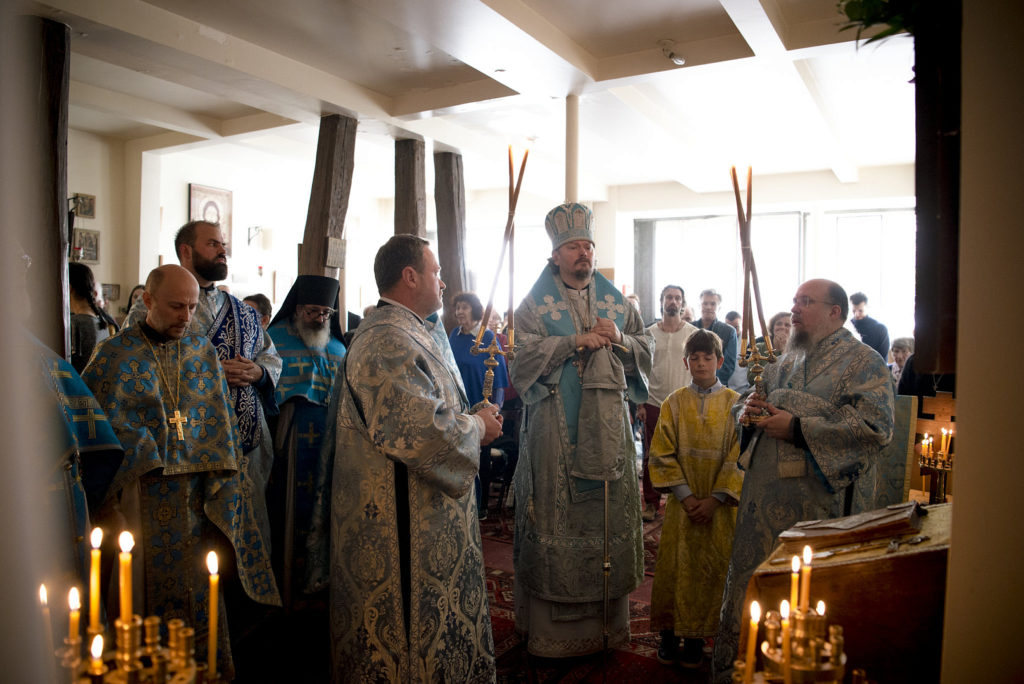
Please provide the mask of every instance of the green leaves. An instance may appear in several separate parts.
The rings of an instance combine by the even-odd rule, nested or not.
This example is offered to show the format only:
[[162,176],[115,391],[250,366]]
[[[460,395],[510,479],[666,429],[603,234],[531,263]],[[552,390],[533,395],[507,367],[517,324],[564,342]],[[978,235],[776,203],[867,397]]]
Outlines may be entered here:
[[913,35],[921,9],[921,0],[837,0],[837,9],[850,21],[840,27],[840,31],[856,28],[857,32],[857,41],[861,40],[862,33],[873,26],[884,25],[888,27],[867,40],[866,43],[878,41],[904,31]]

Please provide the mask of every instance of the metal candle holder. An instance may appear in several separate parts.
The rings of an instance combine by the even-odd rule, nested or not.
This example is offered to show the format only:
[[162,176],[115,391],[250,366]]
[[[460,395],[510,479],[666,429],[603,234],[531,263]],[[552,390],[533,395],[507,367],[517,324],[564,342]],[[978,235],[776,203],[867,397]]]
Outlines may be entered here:
[[80,638],[66,639],[64,646],[56,652],[64,672],[63,680],[72,684],[214,684],[224,681],[218,676],[208,678],[206,664],[197,664],[194,658],[195,632],[180,619],[167,620],[168,640],[166,647],[160,644],[160,618],[152,615],[144,620],[138,615],[134,615],[132,621],[125,625],[119,618],[114,621],[116,648],[106,650],[98,662],[90,658],[82,658],[82,642]]
[[470,351],[473,355],[488,354],[488,357],[483,362],[486,367],[482,391],[482,401],[472,407],[471,412],[475,412],[479,409],[489,404],[493,392],[494,370],[499,364],[495,356],[504,356],[509,362],[515,359],[515,351],[513,346],[506,350],[501,350],[496,335],[492,339],[490,344],[487,348],[482,347],[479,341],[475,342]]
[[[844,681],[847,659],[844,649],[843,628],[839,625],[829,625],[826,639],[826,620],[824,615],[819,615],[813,610],[802,611],[798,609],[790,614],[790,642],[789,681],[795,684],[826,683],[839,684]],[[786,681],[784,651],[782,639],[781,616],[778,611],[771,610],[766,613],[764,625],[766,636],[760,647],[766,670],[754,675],[754,682],[780,684]],[[733,679],[734,684],[740,684],[743,680],[745,661],[739,660],[734,662]]]

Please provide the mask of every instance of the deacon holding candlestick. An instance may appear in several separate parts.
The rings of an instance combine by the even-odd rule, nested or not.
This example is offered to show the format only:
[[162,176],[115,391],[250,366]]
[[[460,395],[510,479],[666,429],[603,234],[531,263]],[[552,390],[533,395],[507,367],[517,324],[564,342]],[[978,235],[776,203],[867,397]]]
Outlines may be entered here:
[[[108,412],[107,416],[125,450],[125,458],[112,486],[114,497],[126,490],[137,491],[138,509],[126,511],[127,518],[141,521],[134,540],[147,560],[139,574],[141,605],[132,606],[131,555],[123,548],[120,562],[122,623],[128,625],[136,614],[183,618],[195,626],[206,609],[192,598],[203,595],[209,578],[193,552],[196,541],[210,548],[225,538],[236,558],[241,587],[252,600],[271,605],[281,605],[269,557],[269,531],[264,528],[263,493],[251,471],[257,465],[243,457],[226,378],[214,347],[207,338],[187,332],[199,298],[199,286],[193,274],[178,265],[164,265],[151,272],[145,284],[146,317],[99,344],[82,377]],[[219,670],[228,679],[234,675],[229,650],[221,648]]]
[[731,560],[724,596],[722,625],[715,641],[714,681],[727,681],[738,647],[744,593],[755,569],[770,556],[777,535],[802,520],[835,518],[844,514],[844,493],[857,477],[879,458],[881,450],[892,438],[894,399],[890,372],[882,358],[843,327],[850,307],[845,291],[839,284],[825,280],[811,280],[799,285],[793,299],[792,331],[785,354],[764,372],[765,397],[751,393],[737,403],[737,420],[747,414],[766,415],[754,426],[742,426],[740,465],[745,469],[744,490],[739,506]]

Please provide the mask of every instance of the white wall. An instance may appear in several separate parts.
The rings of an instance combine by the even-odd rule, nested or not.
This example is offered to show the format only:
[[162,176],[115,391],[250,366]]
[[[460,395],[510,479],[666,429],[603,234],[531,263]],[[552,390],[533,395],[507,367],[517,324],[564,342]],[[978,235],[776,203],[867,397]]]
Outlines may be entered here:
[[121,301],[108,303],[108,310],[116,316],[119,308],[125,301],[131,288],[136,284],[124,262],[124,222],[122,204],[124,178],[123,155],[123,143],[79,130],[68,129],[68,196],[78,193],[96,196],[96,215],[94,219],[75,217],[75,227],[100,232],[98,264],[89,264],[98,282],[121,284]]

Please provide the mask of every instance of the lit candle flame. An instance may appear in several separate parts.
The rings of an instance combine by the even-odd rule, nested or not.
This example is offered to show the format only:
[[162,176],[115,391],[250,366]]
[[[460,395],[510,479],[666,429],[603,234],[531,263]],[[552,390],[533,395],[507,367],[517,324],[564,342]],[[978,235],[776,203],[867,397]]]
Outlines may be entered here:
[[811,547],[808,545],[803,548],[803,561],[804,565],[811,565],[813,554]]
[[780,610],[781,617],[785,620],[789,618],[790,610],[790,606],[789,601],[784,599],[781,603]]
[[820,616],[825,616],[825,608],[826,608],[824,600],[819,600],[816,605],[816,613]]
[[81,606],[79,591],[77,587],[72,587],[69,592],[68,598],[68,602],[70,610],[75,611],[80,610]]
[[123,553],[130,553],[134,546],[134,539],[131,533],[126,530],[119,535],[119,545]]
[[946,428],[941,428],[941,433],[942,431],[943,436],[945,436],[948,434]]
[[213,551],[210,551],[207,556],[206,563],[207,561],[207,566],[211,575],[215,575],[218,574],[218,568],[219,570],[217,554]]
[[792,557],[791,568],[793,573],[797,573],[800,569],[800,558],[795,555]]
[[759,604],[756,600],[752,602],[750,607],[751,621],[753,623],[759,622],[761,615],[761,609]]
[[102,542],[103,534],[102,528],[97,527],[92,530],[90,537],[91,544],[93,549],[99,549]]
[[103,635],[97,634],[92,641],[90,648],[90,652],[93,658],[98,660],[102,657],[104,645]]
[[39,598],[41,605],[45,607],[47,604],[47,590],[45,584],[41,584],[39,588]]

